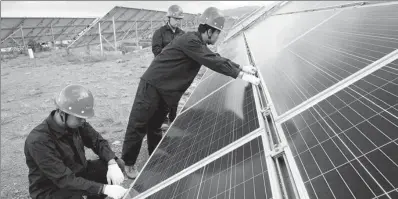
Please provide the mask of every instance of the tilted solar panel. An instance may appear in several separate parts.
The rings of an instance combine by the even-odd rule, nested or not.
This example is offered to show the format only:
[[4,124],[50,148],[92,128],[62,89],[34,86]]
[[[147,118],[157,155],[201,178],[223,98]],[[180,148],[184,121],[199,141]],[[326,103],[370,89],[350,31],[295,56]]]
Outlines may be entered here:
[[255,139],[227,154],[210,163],[204,167],[183,178],[149,197],[152,199],[160,199],[167,198],[171,199],[178,198],[190,199],[203,198],[209,198],[213,199],[220,198],[239,198],[243,199],[264,198],[271,198],[272,194],[270,190],[270,186],[267,172],[267,167],[261,138],[255,138]]
[[[398,26],[398,20],[395,20],[398,15],[398,4],[389,6],[373,7],[332,11],[322,11],[311,13],[304,13],[289,15],[274,16],[265,20],[246,34],[248,42],[269,90],[275,104],[278,114],[282,114],[315,95],[374,62],[398,48],[397,30],[393,28]],[[268,40],[259,40],[260,36],[272,39]],[[277,27],[269,30],[265,28],[269,26]],[[310,27],[315,27],[312,31]]]
[[312,198],[359,198],[371,198],[378,197],[395,190],[398,186],[398,158],[395,154],[398,148],[398,61],[396,61],[355,83],[282,124],[297,163],[311,197]]
[[147,164],[135,182],[134,189],[139,192],[144,191],[197,162],[238,139],[259,128],[259,123],[251,85],[239,80],[235,80],[178,116]]

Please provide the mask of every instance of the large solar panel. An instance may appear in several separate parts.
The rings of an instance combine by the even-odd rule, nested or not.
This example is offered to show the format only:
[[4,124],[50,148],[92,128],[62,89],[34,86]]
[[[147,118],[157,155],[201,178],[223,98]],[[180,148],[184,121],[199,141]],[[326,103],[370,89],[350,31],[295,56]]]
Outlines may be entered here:
[[398,148],[398,61],[375,72],[305,111],[282,124],[295,158],[311,198],[356,198],[371,198],[383,196],[388,193],[392,197],[398,193],[389,193],[398,189],[398,158],[396,154]]
[[[395,19],[398,15],[398,4],[389,6],[379,6],[356,9],[329,11],[322,11],[311,13],[302,13],[291,15],[281,15],[268,18],[247,33],[248,42],[251,47],[253,55],[257,58],[257,63],[273,99],[278,114],[282,114],[329,87],[360,70],[398,48],[397,31],[387,27],[397,27],[398,23]],[[272,40],[258,40],[259,36],[273,38]],[[264,27],[275,27],[269,30]],[[316,27],[313,31],[310,27]]]
[[56,41],[71,40],[91,24],[96,18],[5,18],[1,17],[1,39],[2,47],[11,47],[22,46],[25,39],[25,45],[31,39],[37,42],[45,42]]
[[268,176],[268,172],[261,138],[256,138],[251,141],[231,152],[223,156],[176,182],[157,192],[150,197],[152,199],[160,199],[167,198],[171,199],[178,198],[188,199],[205,198],[215,199],[218,198],[235,198],[246,199],[261,198],[272,198],[272,193],[270,190],[270,182]]
[[[398,198],[398,96],[398,20],[398,2],[376,2],[369,5],[356,2],[331,2],[289,2],[256,23],[250,23],[250,28],[244,27],[221,47],[220,54],[228,58],[254,64],[259,70],[258,76],[263,80],[259,87],[246,84],[240,80],[233,80],[208,70],[176,119],[130,189],[139,192],[137,198],[305,198],[317,199],[332,198],[338,199],[361,198],[371,199]],[[246,154],[240,161],[251,165],[261,177],[256,182],[256,174],[246,176],[248,167],[233,163],[234,154]],[[247,122],[234,120],[238,111],[244,114]],[[263,139],[243,139],[257,132]],[[246,153],[249,144],[256,152]],[[207,160],[215,154],[222,154],[217,159]],[[230,172],[241,179],[237,184]],[[260,149],[252,146],[254,142],[259,143]],[[234,129],[241,126],[238,134]],[[218,142],[208,140],[210,136]],[[231,148],[236,142],[241,144]],[[336,7],[342,3],[346,6]],[[258,190],[266,191],[258,194]]]
[[[192,165],[240,138],[259,128],[259,123],[251,85],[239,80],[229,84],[216,92],[178,116],[170,128],[152,157],[148,162],[144,170],[140,175],[135,182],[134,189],[140,193],[168,178],[180,171]],[[234,98],[234,100],[229,99]]]
[[[75,41],[68,47],[74,48],[83,46],[100,44],[99,27],[101,29],[101,34],[104,39],[103,44],[107,43],[107,41],[112,45],[114,45],[115,36],[114,35],[114,31],[116,34],[116,41],[120,41],[130,39],[136,39],[138,33],[138,40],[150,40],[152,34],[156,29],[165,24],[165,18],[166,12],[159,11],[116,6],[103,17],[84,34]],[[181,21],[183,29],[189,29],[195,26],[197,15],[184,13],[184,19]],[[112,25],[114,21],[115,26]]]

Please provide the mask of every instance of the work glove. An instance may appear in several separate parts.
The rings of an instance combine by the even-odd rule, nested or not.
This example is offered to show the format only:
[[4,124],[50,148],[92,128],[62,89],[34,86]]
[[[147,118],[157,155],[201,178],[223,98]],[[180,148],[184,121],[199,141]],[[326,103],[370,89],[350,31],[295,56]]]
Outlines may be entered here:
[[244,72],[251,74],[255,74],[257,71],[257,70],[254,66],[250,65],[243,65],[245,66],[241,66],[241,70]]
[[126,194],[127,190],[121,186],[117,185],[104,185],[104,194],[114,199],[118,199],[123,197]]
[[124,176],[121,170],[118,165],[119,164],[110,164],[112,165],[108,165],[107,178],[107,179],[108,184],[120,185],[124,180]]
[[255,85],[259,85],[260,81],[261,80],[253,75],[245,73],[243,73],[241,77],[242,80],[246,81]]

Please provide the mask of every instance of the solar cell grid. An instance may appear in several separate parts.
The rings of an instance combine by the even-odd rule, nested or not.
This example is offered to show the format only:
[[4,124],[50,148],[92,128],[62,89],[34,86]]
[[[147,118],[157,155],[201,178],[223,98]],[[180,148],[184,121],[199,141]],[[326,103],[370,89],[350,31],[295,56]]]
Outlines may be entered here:
[[[398,104],[397,90],[398,86],[397,61],[387,67],[395,69],[388,72],[384,70],[379,70],[330,97],[286,122],[282,124],[285,133],[299,168],[301,175],[312,198],[371,198],[379,196],[396,189],[398,185],[398,158],[394,154],[398,149]],[[371,89],[363,86],[364,82],[375,87]],[[392,191],[388,196],[392,198]]]
[[138,192],[142,192],[206,157],[251,132],[259,128],[259,124],[251,85],[241,81],[237,80],[224,87],[196,105],[177,117],[152,157],[147,164],[136,181],[134,187]]
[[221,157],[198,170],[152,195],[150,198],[154,199],[161,198],[168,198],[172,199],[176,198],[193,199],[199,198],[201,199],[240,198],[242,199],[247,198],[271,198],[272,194],[270,188],[270,183],[268,177],[268,172],[265,160],[263,147],[261,138],[256,138],[231,152]]

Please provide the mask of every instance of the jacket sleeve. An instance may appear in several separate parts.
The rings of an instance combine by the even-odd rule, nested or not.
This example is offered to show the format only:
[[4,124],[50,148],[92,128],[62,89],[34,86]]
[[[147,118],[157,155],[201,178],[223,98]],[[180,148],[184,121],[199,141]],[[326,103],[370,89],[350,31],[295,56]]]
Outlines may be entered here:
[[155,56],[156,56],[161,53],[162,49],[162,37],[161,30],[159,29],[155,31],[152,38],[152,51],[154,55]]
[[116,157],[114,153],[111,149],[107,140],[104,139],[90,124],[86,122],[83,127],[81,135],[83,141],[85,146],[91,149],[99,156],[101,160],[103,160],[107,162],[112,159]]
[[88,180],[81,177],[76,177],[74,173],[63,163],[61,154],[57,151],[55,143],[51,141],[45,141],[47,142],[40,141],[36,141],[38,142],[28,143],[28,149],[29,153],[35,162],[38,166],[41,172],[57,186],[61,189],[77,190],[81,191],[86,191],[93,194],[99,194],[103,188],[103,184]]
[[226,58],[219,56],[219,54],[213,52],[206,46],[202,44],[200,40],[192,39],[186,42],[181,42],[182,49],[185,54],[190,57],[197,62],[219,73],[232,77],[236,79],[240,73],[239,65]]

